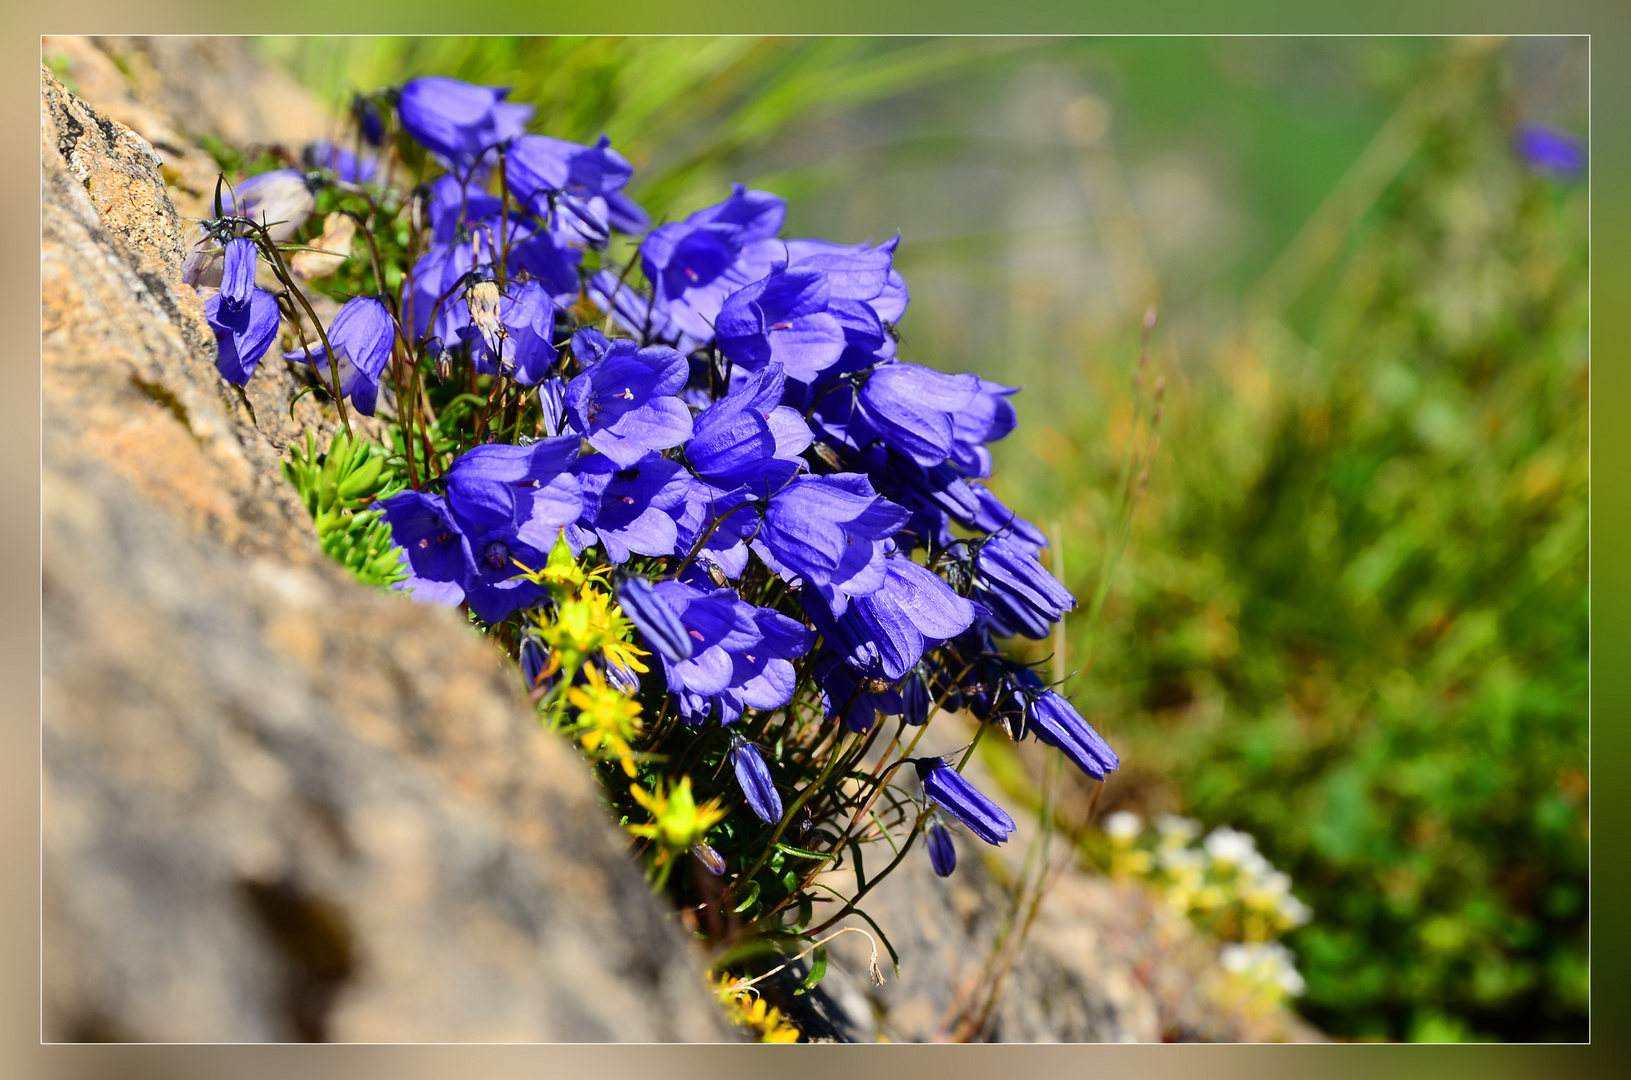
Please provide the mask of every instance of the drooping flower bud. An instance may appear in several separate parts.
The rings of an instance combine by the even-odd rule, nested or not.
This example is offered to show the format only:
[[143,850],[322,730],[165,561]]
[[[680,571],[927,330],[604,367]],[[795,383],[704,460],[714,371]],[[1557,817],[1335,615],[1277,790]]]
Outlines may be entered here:
[[716,877],[723,876],[727,868],[725,861],[717,851],[704,841],[699,841],[692,846],[691,851],[707,872]]
[[913,761],[926,796],[958,820],[983,841],[995,845],[1003,843],[1017,827],[1013,820],[1004,810],[975,788],[954,769],[938,758],[926,758]]
[[689,659],[693,652],[693,640],[687,633],[679,617],[657,593],[651,583],[643,578],[631,576],[618,583],[615,589],[618,601],[624,613],[656,651],[669,660],[676,663]]
[[926,839],[932,866],[937,875],[943,877],[949,876],[954,870],[956,865],[956,852],[949,829],[936,813],[930,818],[926,832]]
[[739,735],[732,733],[729,754],[738,783],[750,807],[759,818],[767,823],[774,823],[780,820],[783,810],[782,802],[758,747],[748,742]]

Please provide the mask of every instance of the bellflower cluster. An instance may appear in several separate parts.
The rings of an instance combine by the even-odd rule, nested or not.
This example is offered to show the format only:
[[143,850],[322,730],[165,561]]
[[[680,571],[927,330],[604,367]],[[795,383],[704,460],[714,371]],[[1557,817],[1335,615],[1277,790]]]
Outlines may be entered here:
[[[634,170],[605,137],[583,145],[529,130],[533,110],[500,89],[432,75],[357,100],[355,139],[308,148],[309,174],[284,169],[240,183],[220,222],[220,292],[207,302],[224,378],[243,384],[278,333],[279,302],[253,285],[257,250],[313,234],[314,196],[361,221],[395,220],[410,240],[383,253],[370,235],[363,282],[317,336],[297,325],[281,355],[384,429],[388,446],[347,458],[362,470],[342,511],[389,529],[401,567],[392,586],[415,600],[460,607],[519,660],[527,693],[546,721],[634,781],[628,795],[607,794],[665,883],[674,865],[692,856],[738,915],[768,929],[815,905],[814,874],[863,842],[923,839],[936,874],[955,870],[954,826],[989,844],[1004,843],[1019,826],[945,759],[910,755],[941,712],[962,712],[1017,739],[1033,735],[1096,780],[1120,764],[1112,750],[1061,694],[999,647],[1000,638],[1047,636],[1076,603],[1042,563],[1048,539],[992,493],[990,445],[1015,429],[1014,389],[970,374],[948,374],[898,358],[896,327],[911,297],[895,262],[899,240],[850,246],[782,236],[787,207],[779,196],[737,185],[723,201],[656,227],[626,192]],[[425,169],[403,186],[394,154],[355,151],[389,144],[387,129],[419,142]]]

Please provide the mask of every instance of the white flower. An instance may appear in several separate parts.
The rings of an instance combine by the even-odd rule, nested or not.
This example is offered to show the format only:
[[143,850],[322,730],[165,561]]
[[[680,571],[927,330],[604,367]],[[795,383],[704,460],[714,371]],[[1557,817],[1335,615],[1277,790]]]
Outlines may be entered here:
[[1216,862],[1243,866],[1251,860],[1251,856],[1256,855],[1255,840],[1251,835],[1225,826],[1220,826],[1208,835],[1204,843],[1205,850]]
[[1137,813],[1125,809],[1108,815],[1104,822],[1103,829],[1114,841],[1129,842],[1136,838],[1143,829],[1143,821]]

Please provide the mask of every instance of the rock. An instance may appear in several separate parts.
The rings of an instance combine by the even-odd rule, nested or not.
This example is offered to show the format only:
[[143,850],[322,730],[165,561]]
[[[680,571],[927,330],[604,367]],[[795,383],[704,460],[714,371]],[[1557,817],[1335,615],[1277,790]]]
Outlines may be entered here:
[[318,553],[308,518],[277,470],[281,442],[322,413],[309,396],[287,417],[296,380],[274,360],[242,399],[219,379],[199,299],[177,281],[181,236],[157,156],[136,133],[74,98],[42,67],[43,720],[43,991],[47,1040],[713,1040],[737,1038],[708,993],[701,961],[643,881],[577,753],[539,730],[503,660],[452,613],[358,586]]

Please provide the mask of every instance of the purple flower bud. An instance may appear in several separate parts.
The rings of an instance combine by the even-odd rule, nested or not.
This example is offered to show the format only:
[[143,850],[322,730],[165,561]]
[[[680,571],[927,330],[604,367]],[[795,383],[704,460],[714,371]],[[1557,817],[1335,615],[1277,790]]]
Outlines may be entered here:
[[707,872],[716,877],[723,876],[727,868],[725,861],[719,853],[704,841],[699,841],[691,847],[692,853],[699,861]]
[[750,807],[761,820],[772,824],[780,820],[783,810],[782,802],[758,747],[733,732],[729,753],[738,783]]
[[973,598],[990,609],[992,629],[1003,637],[1017,632],[1033,638],[1046,637],[1051,625],[1076,606],[1074,598],[1040,563],[1022,541],[1006,536],[995,536],[982,546],[976,559],[976,589]]
[[1059,749],[1082,771],[1095,779],[1103,780],[1106,772],[1119,768],[1119,758],[1067,699],[1052,690],[1044,692],[1031,701],[1028,709],[1029,729],[1041,742]]
[[693,642],[679,618],[657,593],[649,581],[640,577],[632,576],[622,580],[615,589],[621,608],[652,647],[668,660],[676,662],[690,659],[693,649]]
[[950,831],[940,819],[937,813],[929,819],[926,832],[926,839],[932,866],[938,876],[947,877],[954,871],[956,864],[956,852]]
[[935,758],[924,758],[913,761],[927,797],[963,824],[979,838],[989,844],[1002,844],[1017,827],[1010,816],[942,760]]

